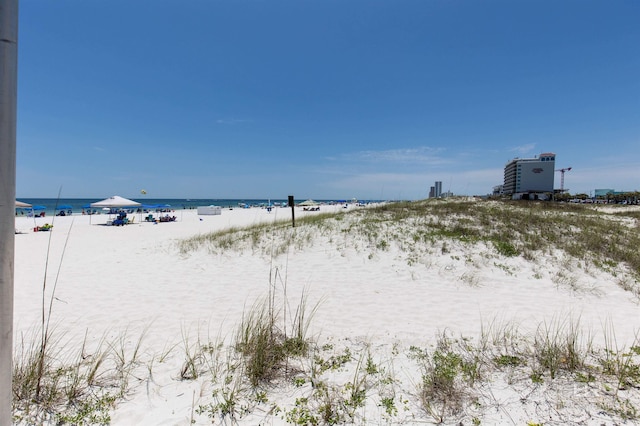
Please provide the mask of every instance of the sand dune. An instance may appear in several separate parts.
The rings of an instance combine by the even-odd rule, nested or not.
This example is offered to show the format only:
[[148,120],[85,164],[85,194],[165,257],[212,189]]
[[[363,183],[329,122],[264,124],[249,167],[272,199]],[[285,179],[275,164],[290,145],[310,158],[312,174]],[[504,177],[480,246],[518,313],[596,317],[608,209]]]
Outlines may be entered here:
[[[40,327],[46,267],[45,307],[53,298],[51,320],[68,349],[85,344],[88,356],[102,341],[117,342],[128,355],[141,348],[130,367],[127,391],[108,411],[112,424],[287,424],[427,424],[441,421],[448,424],[618,424],[640,415],[640,343],[637,339],[640,325],[636,272],[622,264],[600,263],[594,257],[576,258],[560,248],[503,255],[492,240],[440,233],[421,234],[417,231],[461,224],[474,229],[458,212],[439,219],[426,214],[376,222],[376,216],[360,214],[373,207],[323,206],[319,213],[296,210],[297,228],[289,227],[290,209],[225,209],[221,216],[197,216],[195,209],[176,212],[177,222],[155,224],[140,222],[122,227],[104,226],[106,215],[37,218],[37,224],[54,221],[52,232],[33,232],[34,218],[16,217],[16,228],[26,233],[16,236],[15,289],[15,326],[17,343]],[[290,359],[284,372],[254,388],[243,375],[235,340],[239,322],[270,294],[277,309],[279,329],[290,332],[301,298],[306,298],[310,320],[306,336],[312,343],[308,354]],[[584,349],[584,366],[548,368],[534,354],[542,330],[566,343],[567,335],[581,338],[574,347]],[[629,383],[621,384],[601,366],[605,348],[614,349],[629,364]],[[232,233],[227,243],[201,242],[185,250],[184,239],[219,231],[269,223],[259,231]],[[442,402],[437,391],[427,389],[435,372],[448,366],[454,387]],[[326,226],[303,220],[332,211],[340,215]],[[637,218],[607,214],[637,234]],[[195,378],[183,373],[191,358],[198,371]],[[485,201],[457,200],[469,209]],[[477,350],[484,338],[485,349]]]

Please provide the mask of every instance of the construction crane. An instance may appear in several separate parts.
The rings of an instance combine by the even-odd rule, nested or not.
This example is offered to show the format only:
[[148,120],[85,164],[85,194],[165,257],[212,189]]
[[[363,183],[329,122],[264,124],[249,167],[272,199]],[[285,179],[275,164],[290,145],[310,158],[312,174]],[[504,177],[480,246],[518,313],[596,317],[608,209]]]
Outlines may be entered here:
[[567,167],[569,168],[564,168],[555,170],[556,172],[560,172],[561,174],[561,179],[560,192],[564,192],[564,180],[565,172],[572,170],[572,167]]

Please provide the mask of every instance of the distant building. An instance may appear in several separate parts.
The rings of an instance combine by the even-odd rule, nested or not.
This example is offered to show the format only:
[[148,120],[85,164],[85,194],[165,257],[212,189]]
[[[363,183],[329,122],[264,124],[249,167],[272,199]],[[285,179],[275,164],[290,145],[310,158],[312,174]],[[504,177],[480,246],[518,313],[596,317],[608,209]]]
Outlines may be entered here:
[[532,158],[516,158],[510,161],[505,165],[504,172],[504,182],[502,190],[504,194],[512,195],[526,193],[553,193],[554,189],[555,161],[555,153],[542,153],[540,156]]
[[442,196],[442,182],[440,181],[436,181],[434,186],[430,186],[429,198],[438,198]]
[[608,195],[614,194],[617,192],[613,189],[595,189],[594,196],[595,197],[605,197]]

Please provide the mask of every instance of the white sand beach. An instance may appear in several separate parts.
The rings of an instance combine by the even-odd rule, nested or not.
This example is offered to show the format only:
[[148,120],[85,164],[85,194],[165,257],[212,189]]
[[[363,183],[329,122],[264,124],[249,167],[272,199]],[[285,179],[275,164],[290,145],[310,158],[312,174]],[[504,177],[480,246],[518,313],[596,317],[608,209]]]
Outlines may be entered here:
[[[536,260],[499,255],[487,242],[471,245],[455,240],[437,243],[408,259],[402,247],[383,236],[366,239],[343,232],[323,232],[304,226],[286,231],[312,234],[304,244],[294,244],[282,253],[269,254],[284,234],[268,235],[262,243],[215,251],[204,247],[182,253],[178,241],[219,230],[290,220],[291,209],[224,209],[220,216],[198,216],[196,210],[177,210],[175,222],[152,224],[135,215],[134,224],[119,227],[105,226],[109,215],[36,218],[37,225],[54,222],[51,232],[33,232],[34,218],[16,217],[15,278],[15,343],[31,338],[41,324],[45,276],[44,306],[52,299],[51,322],[65,350],[86,346],[87,357],[102,341],[115,342],[130,356],[140,347],[130,371],[127,393],[108,410],[113,425],[256,424],[323,424],[320,407],[309,402],[318,393],[312,365],[348,354],[349,361],[325,371],[322,380],[334,400],[348,399],[349,389],[362,385],[366,401],[356,406],[343,404],[339,423],[368,424],[540,424],[633,424],[632,411],[640,408],[640,391],[637,384],[618,389],[602,380],[577,380],[575,375],[564,372],[553,378],[531,379],[533,366],[483,369],[481,382],[470,388],[471,398],[458,413],[441,415],[424,407],[419,389],[425,376],[423,354],[433,354],[443,333],[454,341],[476,345],[488,330],[504,342],[505,330],[513,328],[532,339],[541,326],[553,331],[578,323],[585,342],[601,348],[609,344],[614,329],[616,347],[625,352],[639,345],[640,309],[637,296],[621,287],[620,280],[635,281],[625,272],[616,273],[568,259],[564,253],[541,254]],[[315,342],[317,356],[302,357],[297,376],[259,385],[258,391],[227,371],[229,352],[219,348],[221,356],[215,369],[206,354],[193,363],[205,365],[195,379],[181,374],[187,360],[204,347],[230,347],[239,324],[255,303],[266,298],[271,287],[286,325],[305,294],[308,308],[318,307],[310,319],[307,336]],[[361,206],[322,206],[320,213],[296,209],[296,219],[331,211],[347,214]],[[235,385],[237,404],[225,412],[221,403]],[[401,234],[410,224],[386,232]],[[367,378],[360,368],[368,362]]]

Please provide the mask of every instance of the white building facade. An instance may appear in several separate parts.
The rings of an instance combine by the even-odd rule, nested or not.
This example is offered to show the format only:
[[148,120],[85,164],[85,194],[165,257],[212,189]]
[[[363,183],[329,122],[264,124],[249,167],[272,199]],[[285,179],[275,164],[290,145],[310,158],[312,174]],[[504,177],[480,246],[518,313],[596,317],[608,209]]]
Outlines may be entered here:
[[510,161],[505,165],[504,172],[504,182],[502,190],[504,194],[533,193],[553,193],[554,189],[555,161],[555,153],[542,153],[540,156],[532,158],[516,158]]

